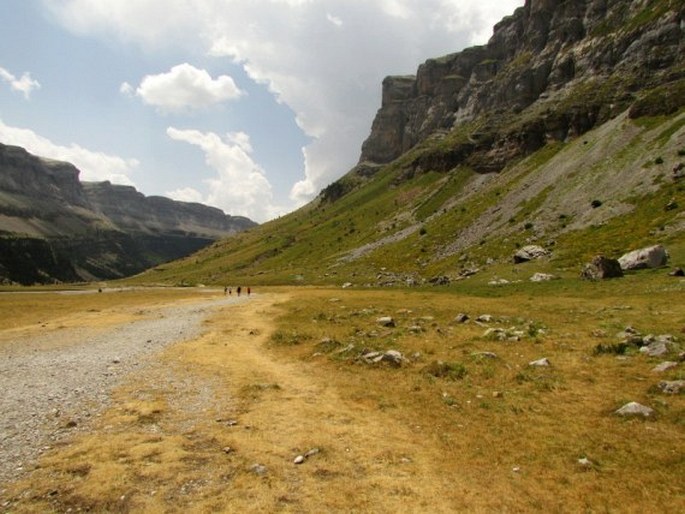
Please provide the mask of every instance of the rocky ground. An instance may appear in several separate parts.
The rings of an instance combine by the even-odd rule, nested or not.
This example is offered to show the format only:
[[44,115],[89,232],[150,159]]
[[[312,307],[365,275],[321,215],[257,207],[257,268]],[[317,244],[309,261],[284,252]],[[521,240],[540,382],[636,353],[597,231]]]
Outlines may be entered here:
[[0,420],[0,485],[22,476],[40,454],[79,431],[87,430],[92,419],[96,418],[108,404],[110,391],[128,375],[149,365],[151,356],[170,344],[198,336],[203,320],[217,307],[242,300],[234,296],[217,300],[202,299],[197,302],[141,312],[141,320],[104,329],[82,328],[67,328],[59,330],[46,330],[44,334],[25,336],[0,344],[0,410],[3,414]]

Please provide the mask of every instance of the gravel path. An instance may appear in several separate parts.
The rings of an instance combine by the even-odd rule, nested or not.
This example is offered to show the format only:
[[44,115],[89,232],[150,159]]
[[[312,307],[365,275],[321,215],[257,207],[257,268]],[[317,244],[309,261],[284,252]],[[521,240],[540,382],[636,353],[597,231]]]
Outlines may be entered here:
[[165,308],[154,312],[152,319],[144,319],[104,330],[82,329],[52,330],[43,335],[14,341],[0,347],[0,465],[0,485],[20,477],[43,452],[75,432],[88,430],[90,418],[95,417],[108,405],[110,392],[129,373],[140,370],[150,362],[150,357],[172,343],[193,338],[201,333],[202,321],[217,307],[248,300],[236,296]]

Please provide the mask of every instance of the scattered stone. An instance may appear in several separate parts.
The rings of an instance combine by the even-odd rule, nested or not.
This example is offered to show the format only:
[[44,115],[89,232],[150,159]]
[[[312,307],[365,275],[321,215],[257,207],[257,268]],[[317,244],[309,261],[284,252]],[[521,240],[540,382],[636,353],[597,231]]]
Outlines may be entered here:
[[384,327],[394,327],[396,326],[395,322],[393,318],[389,316],[385,316],[377,318],[376,322],[380,325]]
[[535,273],[529,280],[532,282],[539,282],[550,281],[559,279],[560,278],[552,274],[542,273]]
[[335,351],[334,354],[339,354],[346,353],[354,349],[354,345],[353,343],[349,343],[348,345],[340,349]]
[[502,341],[514,341],[512,342],[520,341],[524,334],[522,331],[516,330],[513,328],[507,330],[502,328],[496,327],[498,328],[489,328],[484,332],[483,337],[491,340]]
[[678,267],[669,273],[669,276],[678,277],[685,277],[685,272],[682,268]]
[[238,421],[234,419],[227,419],[220,418],[216,419],[217,424],[218,423],[222,423],[226,425],[227,426],[232,427],[238,425]]
[[489,323],[492,322],[493,318],[493,316],[489,314],[483,314],[479,316],[476,319],[477,322],[485,323]]
[[368,364],[375,364],[385,362],[395,367],[399,367],[406,360],[400,352],[395,350],[389,350],[385,352],[375,351],[369,351],[363,352],[360,358]]
[[583,457],[577,460],[578,464],[583,468],[591,468],[595,465],[592,461],[585,457]]
[[657,268],[666,265],[668,258],[668,254],[665,248],[661,245],[655,245],[626,253],[617,260],[623,270],[633,270],[651,268]]
[[660,357],[672,351],[676,351],[678,348],[674,337],[669,334],[664,334],[656,337],[652,336],[646,336],[644,339],[645,346],[642,346],[639,351],[646,354],[651,357]]
[[306,459],[305,458],[303,455],[300,455],[296,457],[293,462],[297,465],[304,463]]
[[514,263],[517,264],[530,261],[549,256],[550,254],[549,252],[540,246],[536,245],[527,245],[518,250],[514,255],[513,258]]
[[460,313],[454,318],[454,322],[457,323],[463,323],[467,322],[470,319],[468,315],[464,313]]
[[267,470],[266,466],[265,466],[261,464],[257,463],[252,465],[249,469],[251,472],[259,476],[263,476],[267,474],[268,470]]
[[648,417],[652,416],[654,412],[653,409],[635,402],[629,402],[623,406],[619,409],[615,411],[615,414],[623,417],[638,416]]
[[532,367],[549,367],[551,364],[548,358],[542,358],[537,360],[529,362],[528,365]]
[[495,279],[488,282],[488,285],[494,286],[498,286],[507,285],[511,283],[509,280],[502,278],[498,278],[500,279]]
[[383,355],[381,359],[382,362],[386,362],[392,365],[397,367],[401,366],[402,362],[405,360],[403,356],[399,351],[393,350],[387,350]]
[[504,393],[500,391],[495,391],[492,393],[492,397],[495,398],[502,398],[504,395]]
[[117,364],[121,363],[121,359],[117,357],[113,359],[112,358],[112,362],[113,364]]
[[232,447],[228,446],[227,446],[222,449],[222,451],[226,454],[230,454],[234,452],[235,451]]
[[467,278],[476,274],[480,271],[478,268],[468,268],[461,270],[459,273],[459,279],[463,279]]
[[304,454],[305,459],[306,458],[309,458],[320,453],[321,450],[318,448],[312,448]]
[[591,262],[585,265],[580,275],[581,279],[590,280],[599,280],[623,277],[623,271],[618,260],[609,258],[600,255],[593,258]]
[[481,358],[496,359],[498,358],[497,354],[496,354],[492,352],[482,351],[484,352],[475,352],[471,354],[473,358],[474,357]]
[[652,369],[652,372],[664,372],[674,368],[678,366],[678,362],[668,361],[664,361]]
[[680,394],[681,391],[685,389],[685,380],[677,380],[673,381],[663,381],[658,384],[659,389],[664,393],[669,394]]
[[345,289],[353,287],[353,284],[349,282],[347,282],[342,285],[343,290],[344,289]]
[[442,275],[441,276],[437,276],[430,279],[429,282],[434,285],[437,286],[450,285],[451,281],[449,277]]
[[408,330],[413,333],[419,333],[423,332],[424,329],[420,326],[416,325],[415,326],[411,326]]

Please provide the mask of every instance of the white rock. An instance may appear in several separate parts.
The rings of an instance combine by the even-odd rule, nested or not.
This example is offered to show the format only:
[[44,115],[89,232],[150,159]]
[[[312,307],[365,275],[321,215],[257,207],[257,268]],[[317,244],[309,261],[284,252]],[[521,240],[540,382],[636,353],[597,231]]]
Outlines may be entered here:
[[549,367],[551,364],[548,358],[542,358],[537,360],[529,362],[528,366],[539,367]]
[[637,416],[650,417],[654,413],[653,409],[635,402],[629,402],[616,411],[615,410],[615,414],[626,417],[629,416]]
[[664,372],[674,368],[678,366],[678,362],[668,361],[664,361],[652,369],[652,372]]
[[294,464],[301,464],[305,462],[305,458],[303,455],[299,455],[293,460]]
[[531,282],[541,282],[554,280],[559,278],[556,276],[551,274],[541,273],[535,273],[530,279]]
[[385,316],[377,318],[376,322],[380,325],[386,327],[396,327],[395,322],[393,318],[389,316]]
[[650,268],[657,268],[666,265],[668,261],[668,254],[665,248],[661,245],[655,245],[626,253],[618,259],[620,265],[623,270],[630,270]]

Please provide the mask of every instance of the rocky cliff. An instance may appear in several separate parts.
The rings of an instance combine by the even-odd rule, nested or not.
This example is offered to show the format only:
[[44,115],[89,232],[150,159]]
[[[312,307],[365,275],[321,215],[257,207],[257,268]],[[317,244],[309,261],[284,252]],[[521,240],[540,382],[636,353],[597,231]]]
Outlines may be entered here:
[[80,183],[78,169],[68,163],[44,159],[30,154],[22,148],[0,144],[0,280],[25,284],[115,278],[133,274],[154,265],[187,255],[218,239],[252,227],[255,223],[246,218],[226,215],[218,209],[194,203],[177,202],[163,197],[146,197],[132,187],[113,185],[109,183]]
[[586,132],[634,105],[634,115],[672,113],[685,103],[685,50],[684,46],[685,4],[680,0],[527,0],[524,6],[495,26],[493,35],[486,45],[474,47],[423,63],[415,76],[388,77],[383,81],[382,104],[375,118],[370,135],[362,147],[360,162],[388,163],[430,137],[442,137],[451,133],[450,149],[424,156],[418,167],[447,170],[465,161],[479,172],[499,171],[514,158],[531,153],[552,140],[563,141]]

